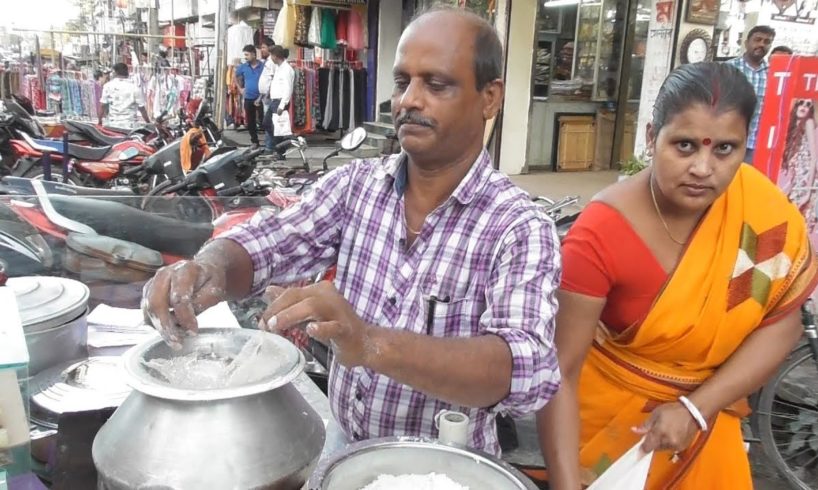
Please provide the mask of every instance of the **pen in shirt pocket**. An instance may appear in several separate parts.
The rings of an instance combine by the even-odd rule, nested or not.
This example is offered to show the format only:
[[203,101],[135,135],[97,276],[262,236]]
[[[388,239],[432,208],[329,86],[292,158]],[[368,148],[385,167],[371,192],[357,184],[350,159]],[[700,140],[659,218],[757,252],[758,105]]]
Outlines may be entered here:
[[446,304],[450,302],[450,297],[446,296],[442,299],[435,296],[436,295],[430,295],[427,301],[427,308],[426,331],[427,335],[431,335],[433,330],[435,315],[436,307],[438,303],[442,303]]

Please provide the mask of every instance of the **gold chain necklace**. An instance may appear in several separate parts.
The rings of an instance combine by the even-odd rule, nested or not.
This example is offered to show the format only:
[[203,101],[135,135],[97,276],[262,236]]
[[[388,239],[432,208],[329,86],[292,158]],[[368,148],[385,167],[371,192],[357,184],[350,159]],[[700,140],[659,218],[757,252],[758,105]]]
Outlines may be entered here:
[[410,233],[416,236],[419,236],[421,232],[416,230],[412,229],[408,223],[408,220],[406,210],[404,209],[403,221],[406,228]]
[[652,172],[649,178],[649,185],[654,206],[658,216],[669,238],[675,243],[683,247],[687,243],[684,241],[680,241],[674,238],[670,231],[669,227],[662,214],[660,209],[656,198],[655,193],[653,182],[653,177]]

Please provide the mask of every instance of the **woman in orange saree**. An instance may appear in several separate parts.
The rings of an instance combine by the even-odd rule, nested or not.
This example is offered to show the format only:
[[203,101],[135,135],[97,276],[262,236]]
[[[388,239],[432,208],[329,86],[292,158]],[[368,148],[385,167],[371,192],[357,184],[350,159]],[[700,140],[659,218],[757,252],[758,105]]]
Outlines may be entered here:
[[603,191],[586,209],[563,244],[564,272],[557,323],[556,342],[564,380],[559,393],[538,415],[538,429],[552,489],[577,489],[592,482],[626,451],[644,438],[643,449],[654,452],[646,489],[752,489],[752,482],[739,421],[749,412],[745,398],[766,381],[801,336],[799,308],[815,287],[818,273],[802,216],[778,189],[758,171],[742,163],[748,127],[755,105],[755,92],[739,71],[722,64],[701,63],[683,66],[670,74],[657,95],[653,121],[648,128],[648,151],[654,161],[649,170]]

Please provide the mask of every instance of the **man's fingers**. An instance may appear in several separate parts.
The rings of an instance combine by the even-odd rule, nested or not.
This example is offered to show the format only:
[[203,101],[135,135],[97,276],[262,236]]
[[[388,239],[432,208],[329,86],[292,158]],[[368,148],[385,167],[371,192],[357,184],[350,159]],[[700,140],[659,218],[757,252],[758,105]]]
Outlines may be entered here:
[[308,297],[280,311],[269,317],[266,321],[266,330],[278,333],[300,326],[307,322],[314,321],[322,321],[317,310],[315,301],[312,297]]
[[163,268],[146,284],[143,290],[143,313],[147,322],[160,332],[164,338],[169,339],[172,335],[172,331],[176,328],[176,323],[171,314],[170,309],[169,297],[171,269]]
[[330,344],[332,340],[336,339],[344,334],[344,329],[341,323],[336,321],[327,321],[325,322],[311,322],[307,325],[306,332],[309,336],[326,344]]
[[179,325],[186,331],[195,332],[197,328],[196,316],[193,305],[193,299],[197,284],[201,279],[199,278],[200,270],[196,265],[190,262],[186,262],[173,266],[173,272],[171,276],[170,295],[170,304],[174,311],[174,315]]
[[268,286],[262,296],[262,298],[267,304],[271,304],[281,296],[287,289],[277,286]]
[[304,300],[306,296],[303,288],[292,288],[286,289],[274,287],[269,287],[265,292],[265,301],[269,293],[271,298],[274,297],[267,308],[262,314],[259,324],[259,328],[266,330],[275,332],[281,330],[278,325],[280,319],[276,317],[282,312]]
[[225,300],[227,297],[224,287],[216,283],[204,274],[199,275],[203,279],[196,289],[192,301],[195,314],[197,315]]

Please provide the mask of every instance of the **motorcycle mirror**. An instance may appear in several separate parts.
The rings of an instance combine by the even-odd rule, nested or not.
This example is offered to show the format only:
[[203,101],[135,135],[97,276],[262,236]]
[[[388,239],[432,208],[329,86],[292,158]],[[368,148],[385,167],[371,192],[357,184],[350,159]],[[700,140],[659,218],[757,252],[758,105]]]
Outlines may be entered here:
[[118,159],[121,161],[126,161],[134,158],[139,155],[139,150],[135,148],[131,147],[124,150],[120,153]]
[[360,147],[363,143],[367,136],[367,131],[361,127],[357,127],[347,134],[341,139],[340,144],[341,148],[345,151],[352,151]]

